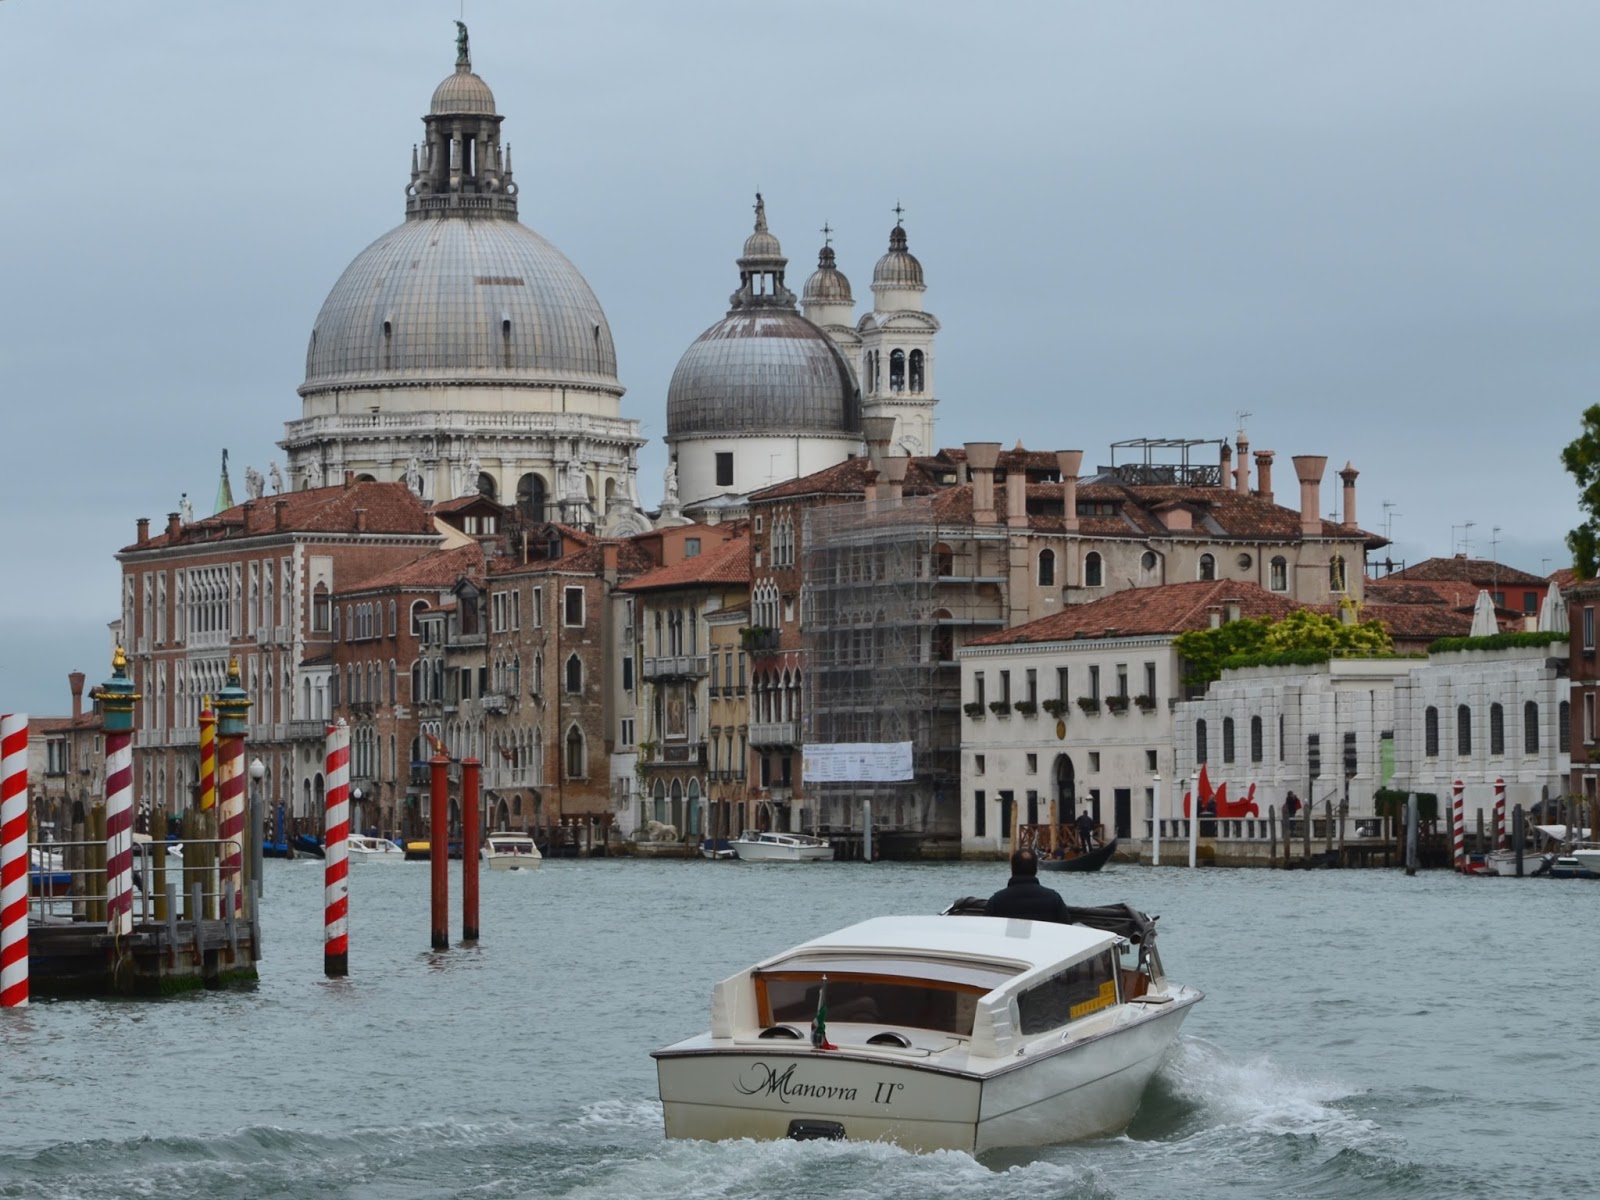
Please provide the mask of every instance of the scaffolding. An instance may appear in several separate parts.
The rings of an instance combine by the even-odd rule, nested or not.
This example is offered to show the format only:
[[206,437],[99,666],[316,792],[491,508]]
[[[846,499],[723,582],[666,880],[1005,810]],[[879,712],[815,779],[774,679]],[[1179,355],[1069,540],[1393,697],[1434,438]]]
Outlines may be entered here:
[[910,838],[921,852],[938,852],[938,842],[959,840],[960,675],[954,651],[968,632],[1003,626],[1006,542],[1003,528],[940,523],[931,497],[821,507],[807,513],[804,532],[802,611],[806,663],[802,730],[804,743],[912,742],[913,779],[907,783],[805,783],[819,825],[848,836],[861,831],[862,801],[871,800],[875,829]]

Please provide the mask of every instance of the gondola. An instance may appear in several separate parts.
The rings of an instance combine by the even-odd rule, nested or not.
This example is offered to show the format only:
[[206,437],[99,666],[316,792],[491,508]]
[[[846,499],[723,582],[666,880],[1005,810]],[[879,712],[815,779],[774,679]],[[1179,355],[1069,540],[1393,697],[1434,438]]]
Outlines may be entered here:
[[1117,849],[1117,839],[1112,840],[1087,852],[1078,852],[1062,858],[1042,858],[1039,863],[1040,869],[1050,871],[1090,872],[1100,870],[1111,858]]

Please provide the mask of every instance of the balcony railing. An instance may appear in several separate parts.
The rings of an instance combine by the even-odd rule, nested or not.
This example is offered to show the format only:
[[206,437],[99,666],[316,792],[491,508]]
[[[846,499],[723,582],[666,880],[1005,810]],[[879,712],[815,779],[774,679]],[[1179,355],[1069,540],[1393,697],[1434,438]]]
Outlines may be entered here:
[[510,701],[507,695],[499,693],[486,693],[480,699],[480,705],[485,713],[504,713],[509,710]]
[[707,655],[646,656],[642,663],[642,675],[647,680],[678,678],[697,678],[709,674],[709,659]]
[[797,744],[798,729],[795,721],[754,723],[749,726],[748,739],[751,746],[792,746]]

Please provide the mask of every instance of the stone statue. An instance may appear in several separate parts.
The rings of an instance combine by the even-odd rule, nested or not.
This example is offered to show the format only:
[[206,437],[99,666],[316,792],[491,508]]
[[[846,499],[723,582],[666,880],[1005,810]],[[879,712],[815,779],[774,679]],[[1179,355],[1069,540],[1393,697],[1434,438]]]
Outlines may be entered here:
[[323,469],[320,460],[310,460],[304,468],[304,472],[308,487],[315,489],[323,486]]
[[422,495],[423,479],[420,461],[414,454],[408,461],[403,478],[406,485],[411,492],[419,497]]
[[464,470],[464,477],[462,489],[462,494],[472,494],[479,491],[479,482],[482,471],[482,465],[478,456],[474,453],[467,461]]
[[194,518],[193,511],[193,506],[186,492],[180,495],[179,510],[180,518],[183,524],[187,525],[192,523]]
[[589,498],[584,464],[575,456],[565,466],[565,485],[564,490],[567,498],[584,503]]
[[274,459],[269,466],[269,473],[272,489],[274,495],[281,494],[284,486],[284,479],[278,463]]
[[664,476],[664,505],[675,507],[679,504],[677,465],[675,459],[669,459]]
[[470,66],[469,39],[467,26],[460,20],[456,20],[455,24],[457,28],[456,43],[458,57],[456,64]]
[[247,493],[252,500],[258,500],[262,497],[265,487],[265,480],[261,472],[251,466],[247,466],[245,473],[245,481]]

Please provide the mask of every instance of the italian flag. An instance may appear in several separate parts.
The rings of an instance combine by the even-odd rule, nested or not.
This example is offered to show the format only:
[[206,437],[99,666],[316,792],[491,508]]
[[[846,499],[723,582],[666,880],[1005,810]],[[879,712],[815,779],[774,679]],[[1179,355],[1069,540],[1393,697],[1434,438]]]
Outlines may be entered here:
[[824,974],[821,981],[816,1012],[811,1027],[811,1042],[815,1050],[838,1050],[837,1046],[828,1041],[826,1029],[827,1009],[827,978]]

